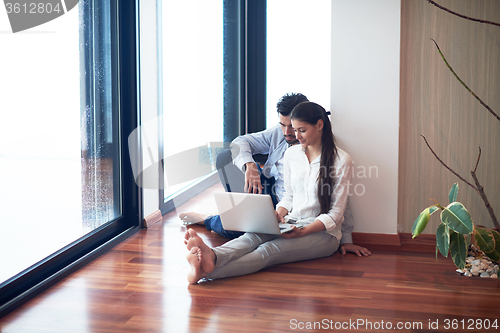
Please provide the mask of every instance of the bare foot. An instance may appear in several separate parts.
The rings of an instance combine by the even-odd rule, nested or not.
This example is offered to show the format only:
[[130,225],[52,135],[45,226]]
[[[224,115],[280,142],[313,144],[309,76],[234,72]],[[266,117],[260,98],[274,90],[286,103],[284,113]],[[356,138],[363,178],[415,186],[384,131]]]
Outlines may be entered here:
[[186,258],[191,266],[191,268],[187,276],[188,282],[191,284],[195,284],[201,279],[207,275],[203,270],[201,266],[202,258],[202,250],[198,247],[193,247],[188,254]]
[[208,273],[212,272],[215,266],[215,254],[209,246],[205,244],[196,232],[192,229],[189,229],[186,231],[184,243],[187,245],[187,249],[190,251],[194,248],[199,248],[201,255],[200,254],[201,262],[201,267],[204,272],[208,274]]
[[182,220],[184,225],[199,224],[203,225],[206,218],[207,218],[211,215],[197,213],[195,212],[186,212],[188,213],[183,213],[179,214],[179,218]]

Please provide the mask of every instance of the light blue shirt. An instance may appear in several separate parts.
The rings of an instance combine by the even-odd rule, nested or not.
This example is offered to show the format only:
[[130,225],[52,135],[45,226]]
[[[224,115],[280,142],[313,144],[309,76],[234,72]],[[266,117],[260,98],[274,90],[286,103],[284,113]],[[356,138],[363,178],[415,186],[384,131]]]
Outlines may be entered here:
[[268,158],[262,169],[263,174],[269,178],[272,176],[276,179],[276,194],[279,201],[282,197],[284,192],[284,177],[283,179],[284,169],[282,159],[286,150],[290,145],[286,142],[282,131],[280,125],[268,129],[260,132],[243,135],[236,138],[231,144],[233,152],[236,148],[232,146],[236,144],[239,148],[239,152],[232,162],[243,172],[245,172],[245,164],[249,162],[254,162],[252,155],[257,154],[268,154]]

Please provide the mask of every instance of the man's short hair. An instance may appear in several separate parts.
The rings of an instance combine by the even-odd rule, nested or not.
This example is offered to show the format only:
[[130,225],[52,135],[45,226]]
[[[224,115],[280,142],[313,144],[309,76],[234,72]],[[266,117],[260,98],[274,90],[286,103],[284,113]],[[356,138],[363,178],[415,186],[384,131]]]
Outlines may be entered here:
[[277,104],[277,112],[282,115],[285,116],[289,116],[294,107],[300,103],[308,100],[306,96],[300,93],[287,93],[286,95],[282,96]]

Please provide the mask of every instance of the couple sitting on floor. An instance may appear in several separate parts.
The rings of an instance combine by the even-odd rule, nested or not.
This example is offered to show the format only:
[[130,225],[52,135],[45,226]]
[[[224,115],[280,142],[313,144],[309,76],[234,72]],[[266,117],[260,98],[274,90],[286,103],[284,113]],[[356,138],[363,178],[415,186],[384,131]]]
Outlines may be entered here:
[[[281,235],[246,233],[224,230],[219,216],[205,216],[193,212],[179,214],[185,225],[204,224],[207,229],[232,239],[219,247],[211,248],[206,245],[193,229],[188,229],[184,240],[189,251],[187,259],[191,266],[187,281],[193,284],[202,279],[208,280],[248,274],[273,265],[330,256],[340,247],[342,254],[352,252],[360,256],[371,255],[370,251],[352,243],[353,220],[348,201],[348,191],[352,175],[352,160],[346,152],[336,147],[328,114],[319,104],[309,102],[303,94],[287,94],[278,101],[279,126],[257,133],[240,136],[231,143],[239,147],[239,154],[233,159],[230,150],[222,152],[217,159],[217,167],[222,183],[227,191],[270,194],[276,207],[277,222],[283,222],[286,215],[295,219],[315,218],[314,222]],[[267,160],[262,169],[251,157],[255,154],[268,154]]]

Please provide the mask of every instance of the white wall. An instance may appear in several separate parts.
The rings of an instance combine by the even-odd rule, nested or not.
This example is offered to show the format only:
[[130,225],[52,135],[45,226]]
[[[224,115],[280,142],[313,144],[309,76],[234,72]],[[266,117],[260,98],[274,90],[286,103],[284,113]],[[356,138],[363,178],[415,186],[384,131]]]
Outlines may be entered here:
[[400,15],[401,4],[399,0],[332,0],[332,98],[331,103],[333,130],[339,147],[347,151],[353,159],[355,165],[351,201],[355,222],[355,232],[393,234],[397,234],[398,152],[399,124]]

